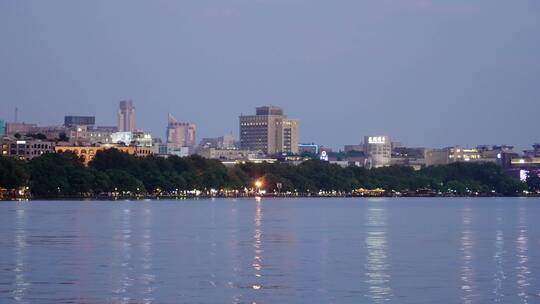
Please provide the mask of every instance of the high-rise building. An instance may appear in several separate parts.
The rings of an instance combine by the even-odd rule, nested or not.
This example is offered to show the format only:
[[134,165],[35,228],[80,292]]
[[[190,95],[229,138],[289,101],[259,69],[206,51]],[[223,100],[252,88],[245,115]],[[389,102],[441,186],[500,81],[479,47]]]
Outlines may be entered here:
[[135,116],[135,108],[132,100],[126,100],[120,102],[120,109],[118,113],[118,132],[131,132],[135,131],[136,127]]
[[5,125],[5,121],[1,119],[0,120],[0,136],[4,136],[6,134],[5,130],[6,132]]
[[296,119],[289,119],[284,113],[282,108],[273,106],[256,107],[256,115],[243,115],[239,117],[240,125],[240,148],[243,149],[255,151],[259,150],[270,155],[281,153],[294,154],[298,154],[299,128],[299,121]]
[[390,140],[389,136],[364,136],[364,153],[369,156],[369,159],[371,163],[371,167],[374,168],[389,166],[391,162],[391,150],[392,144]]
[[69,127],[79,125],[93,126],[95,123],[95,117],[93,116],[73,116],[69,115],[71,116],[64,116],[64,126]]
[[196,143],[196,125],[192,123],[186,122],[178,122],[173,116],[169,114],[168,118],[167,135],[167,143],[172,144],[178,147],[187,147],[191,148],[195,147]]

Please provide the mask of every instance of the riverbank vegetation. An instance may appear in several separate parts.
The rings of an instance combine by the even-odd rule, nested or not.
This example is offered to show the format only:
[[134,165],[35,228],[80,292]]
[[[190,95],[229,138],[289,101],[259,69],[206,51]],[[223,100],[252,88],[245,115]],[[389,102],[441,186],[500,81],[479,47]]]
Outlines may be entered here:
[[446,195],[521,195],[525,191],[540,192],[540,184],[533,177],[528,184],[505,175],[498,165],[491,163],[455,163],[443,166],[429,167],[416,171],[409,167],[397,166],[372,169],[353,167],[344,168],[318,160],[310,160],[296,166],[281,163],[241,164],[227,169],[219,160],[206,159],[195,155],[183,158],[173,156],[168,158],[151,157],[139,158],[113,149],[99,152],[93,161],[87,166],[73,153],[46,154],[26,162],[0,157],[0,187],[5,192],[15,188],[18,194],[36,197],[88,197],[121,195],[128,196],[233,195],[265,194],[270,195],[353,195],[357,194],[412,195],[419,194]]

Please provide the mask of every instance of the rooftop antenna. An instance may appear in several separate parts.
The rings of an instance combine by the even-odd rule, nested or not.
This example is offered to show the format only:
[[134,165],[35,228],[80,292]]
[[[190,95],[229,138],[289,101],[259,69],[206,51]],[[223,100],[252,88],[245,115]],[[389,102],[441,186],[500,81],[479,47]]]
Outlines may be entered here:
[[17,123],[18,121],[18,109],[16,106],[15,109],[14,122]]

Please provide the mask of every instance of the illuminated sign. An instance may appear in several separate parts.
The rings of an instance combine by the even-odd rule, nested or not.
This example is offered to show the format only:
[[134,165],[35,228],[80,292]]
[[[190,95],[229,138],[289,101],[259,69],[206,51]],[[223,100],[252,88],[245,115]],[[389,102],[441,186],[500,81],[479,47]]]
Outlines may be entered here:
[[322,151],[320,156],[320,160],[327,161],[329,160],[328,155],[326,151]]
[[384,144],[385,142],[385,137],[383,136],[375,136],[371,137],[372,136],[368,137],[368,143],[371,144]]
[[16,141],[16,144],[26,144],[26,141]]

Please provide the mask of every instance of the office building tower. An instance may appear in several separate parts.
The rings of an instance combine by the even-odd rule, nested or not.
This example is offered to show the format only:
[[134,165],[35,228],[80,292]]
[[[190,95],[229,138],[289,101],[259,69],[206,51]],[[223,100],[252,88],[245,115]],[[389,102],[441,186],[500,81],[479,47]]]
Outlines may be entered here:
[[126,100],[120,102],[120,109],[118,113],[118,132],[132,132],[136,130],[135,115],[135,108],[132,100]]
[[283,153],[290,154],[298,154],[299,128],[299,121],[296,119],[289,119],[284,113],[282,108],[273,106],[256,107],[256,115],[243,115],[239,117],[240,125],[240,149],[250,150],[255,151],[259,150],[269,155],[279,154]]
[[364,136],[364,153],[368,156],[371,163],[371,167],[374,168],[389,166],[391,162],[391,149],[392,145],[389,136]]

